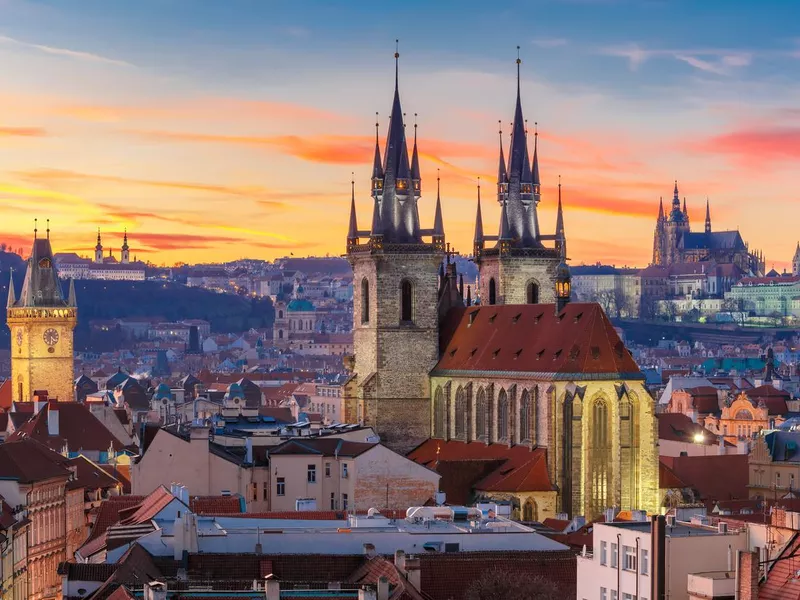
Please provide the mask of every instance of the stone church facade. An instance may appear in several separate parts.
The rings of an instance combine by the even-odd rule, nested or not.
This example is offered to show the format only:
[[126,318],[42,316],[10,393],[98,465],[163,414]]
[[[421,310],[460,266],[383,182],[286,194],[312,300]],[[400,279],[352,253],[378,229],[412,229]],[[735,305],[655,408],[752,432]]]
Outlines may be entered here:
[[537,138],[535,133],[531,160],[518,82],[515,114],[507,162],[501,140],[496,198],[502,209],[497,235],[485,235],[478,192],[473,257],[479,268],[480,303],[475,302],[451,263],[446,243],[438,188],[433,228],[420,227],[418,205],[423,195],[415,133],[412,147],[406,139],[397,76],[391,118],[383,154],[376,138],[371,187],[373,210],[370,229],[358,229],[354,191],[347,240],[347,256],[354,269],[354,357],[348,362],[353,374],[345,386],[345,418],[373,427],[387,445],[442,473],[447,465],[472,464],[475,497],[512,500],[522,516],[542,518],[561,512],[594,517],[608,507],[657,509],[658,465],[653,401],[643,386],[643,376],[598,304],[571,304],[560,183],[556,229],[553,235],[541,234],[536,208],[541,200]]

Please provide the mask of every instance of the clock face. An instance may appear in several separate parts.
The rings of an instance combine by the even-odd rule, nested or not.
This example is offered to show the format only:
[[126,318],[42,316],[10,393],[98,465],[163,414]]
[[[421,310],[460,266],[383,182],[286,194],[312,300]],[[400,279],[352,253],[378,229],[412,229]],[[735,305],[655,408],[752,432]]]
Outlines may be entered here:
[[43,339],[45,343],[49,346],[53,346],[57,343],[59,339],[59,335],[56,329],[48,328],[43,335]]
[[23,334],[22,329],[17,329],[16,334],[16,342],[18,346],[22,346],[23,340]]

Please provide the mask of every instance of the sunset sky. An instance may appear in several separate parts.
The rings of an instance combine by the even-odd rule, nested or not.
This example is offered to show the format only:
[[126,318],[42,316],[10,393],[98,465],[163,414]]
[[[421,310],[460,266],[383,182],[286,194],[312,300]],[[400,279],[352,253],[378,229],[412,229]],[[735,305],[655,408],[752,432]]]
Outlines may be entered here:
[[100,226],[105,244],[117,253],[126,227],[134,255],[159,264],[343,253],[347,223],[351,172],[355,172],[360,227],[367,228],[370,218],[369,180],[376,110],[384,136],[393,90],[395,37],[400,39],[400,93],[410,124],[417,112],[424,194],[419,207],[424,228],[432,223],[436,170],[440,168],[446,236],[465,254],[471,247],[477,176],[484,180],[484,226],[493,233],[500,214],[492,193],[497,167],[499,119],[507,133],[514,109],[516,45],[521,46],[523,109],[531,127],[538,120],[543,191],[539,220],[547,233],[554,227],[557,177],[562,176],[566,228],[572,264],[601,262],[645,266],[649,260],[659,195],[668,201],[677,178],[695,227],[702,227],[706,196],[710,197],[714,229],[739,229],[752,248],[764,249],[768,268],[788,265],[797,244],[800,171],[800,3],[787,0],[589,0],[342,2],[281,2],[269,0],[86,0],[54,1],[0,0],[0,242],[28,248],[34,219],[50,219],[55,250],[89,254]]

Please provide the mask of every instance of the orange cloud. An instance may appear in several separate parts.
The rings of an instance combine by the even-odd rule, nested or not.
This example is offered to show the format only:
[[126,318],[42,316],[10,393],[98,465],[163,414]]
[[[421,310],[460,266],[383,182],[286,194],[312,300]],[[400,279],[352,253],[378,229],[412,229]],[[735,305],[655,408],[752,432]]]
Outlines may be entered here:
[[657,211],[657,204],[598,194],[581,188],[569,189],[565,188],[563,192],[563,201],[564,209],[567,213],[571,210],[577,209],[610,214],[617,214],[638,217],[650,217],[654,218]]
[[42,137],[48,134],[46,132],[43,128],[30,127],[0,127],[0,137]]
[[[212,249],[223,244],[237,244],[243,242],[239,237],[229,236],[173,233],[128,232],[132,253],[153,253],[174,250],[187,250]],[[248,245],[268,249],[296,249],[312,247],[315,243],[303,243],[291,244],[260,242],[248,242]],[[93,253],[94,246],[86,246],[76,246],[60,250],[66,252],[75,252],[80,254]],[[108,232],[107,235],[121,237],[124,232]]]
[[776,126],[771,128],[749,129],[741,129],[709,138],[694,145],[694,149],[699,152],[717,154],[726,154],[732,156],[740,165],[750,166],[767,162],[795,160],[800,158],[800,127],[786,127]]

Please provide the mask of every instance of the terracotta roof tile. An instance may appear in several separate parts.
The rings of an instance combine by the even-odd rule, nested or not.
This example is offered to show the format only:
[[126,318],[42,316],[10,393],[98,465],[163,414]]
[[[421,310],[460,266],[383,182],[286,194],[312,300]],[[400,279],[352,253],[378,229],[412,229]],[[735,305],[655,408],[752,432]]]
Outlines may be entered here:
[[377,443],[354,442],[338,438],[318,438],[316,439],[291,439],[269,450],[269,455],[311,455],[334,456],[356,457],[373,448]]
[[787,546],[778,558],[793,557],[783,560],[778,560],[772,564],[768,571],[766,581],[759,587],[758,596],[759,600],[795,600],[800,599],[800,580],[795,576],[800,568],[800,544],[800,535],[796,534],[794,538]]
[[442,329],[442,355],[433,371],[437,372],[458,371],[474,371],[491,372],[502,371],[547,374],[554,378],[567,377],[571,379],[602,374],[617,374],[622,378],[642,378],[640,370],[599,305],[592,303],[570,303],[561,313],[556,314],[554,305],[493,305],[452,309],[446,317]]
[[678,442],[696,443],[695,436],[699,434],[703,436],[703,444],[708,445],[719,445],[719,440],[717,435],[705,428],[699,424],[693,422],[691,418],[684,414],[680,413],[662,413],[657,415],[658,429],[659,439]]
[[666,465],[662,461],[659,464],[659,489],[683,489],[689,487]]
[[0,445],[0,477],[17,480],[24,483],[29,483],[57,477],[69,478],[70,473],[66,465],[67,459],[44,445],[30,438],[9,441]]
[[661,461],[671,469],[677,477],[699,493],[700,499],[710,501],[748,498],[749,475],[748,470],[748,455],[744,454],[728,455],[698,456],[659,457]]
[[227,515],[243,513],[242,506],[241,497],[237,495],[229,496],[190,496],[190,507],[191,511],[199,515]]
[[545,526],[553,530],[558,532],[562,532],[571,524],[571,520],[566,520],[551,518],[547,518],[541,523]]
[[136,506],[144,500],[145,496],[127,496],[113,496],[103,501],[99,508],[95,522],[86,541],[87,543],[103,534],[112,525],[116,523],[120,520],[119,516],[121,511]]
[[470,585],[488,571],[495,569],[506,569],[532,576],[541,576],[560,585],[564,597],[575,597],[577,573],[576,556],[572,551],[505,551],[501,552],[474,552],[431,554],[419,554],[421,573],[421,592],[434,600],[448,600],[465,597]]

